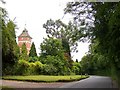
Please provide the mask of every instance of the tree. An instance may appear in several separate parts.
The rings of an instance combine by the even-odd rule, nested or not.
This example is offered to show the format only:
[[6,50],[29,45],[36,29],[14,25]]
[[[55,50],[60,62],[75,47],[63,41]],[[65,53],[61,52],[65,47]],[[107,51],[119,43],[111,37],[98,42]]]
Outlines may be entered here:
[[77,47],[78,43],[77,45],[77,40],[76,40],[77,38],[82,36],[82,33],[81,35],[79,34],[80,35],[76,34],[79,32],[76,27],[77,26],[73,25],[71,21],[67,24],[69,25],[64,24],[61,20],[54,20],[56,21],[49,19],[51,20],[46,20],[48,21],[44,24],[43,25],[43,26],[46,30],[46,32],[49,38],[51,37],[54,38],[61,39],[63,50],[64,48],[64,54],[70,65],[68,66],[71,66],[73,61],[72,60],[71,55],[71,51],[75,52],[76,51],[77,53]]
[[[50,69],[46,69],[47,71],[47,73],[48,71],[51,76],[51,74],[54,75],[63,75],[68,74],[70,73],[69,69],[69,65],[67,60],[65,59],[64,54],[64,50],[62,46],[61,40],[59,39],[49,38],[47,39],[48,38],[44,39],[43,44],[42,42],[40,48],[41,46],[41,51],[40,58],[41,56],[41,61],[43,64],[47,64]],[[51,69],[54,68],[55,70],[55,71]]]
[[75,73],[76,75],[80,75],[81,71],[81,64],[78,62],[73,62],[72,70],[74,74]]
[[56,56],[63,57],[64,53],[64,52],[61,41],[62,40],[51,38],[46,39],[48,38],[44,39],[43,44],[42,42],[40,46],[41,48],[41,56],[46,57],[47,55]]
[[[15,63],[16,63],[19,56],[19,47],[17,46],[16,39],[15,30],[16,26],[14,22],[10,20],[6,19],[8,18],[7,16],[7,12],[4,8],[0,7],[0,33],[1,31],[0,36],[0,53],[2,52],[2,54],[0,54],[1,56],[0,57],[2,57],[2,72],[3,70],[2,74],[4,75],[11,74],[13,73],[12,69],[13,71],[13,67]],[[2,2],[2,4],[4,4],[6,3],[2,0],[0,2]]]
[[[87,37],[90,37],[91,42],[95,45],[95,43],[97,43],[96,46],[97,45],[95,49],[93,50],[98,51],[95,53],[91,53],[93,56],[99,58],[97,59],[98,61],[96,62],[102,61],[102,65],[103,63],[104,62],[109,62],[106,64],[109,64],[111,68],[111,76],[116,76],[116,81],[117,79],[120,83],[119,75],[120,75],[118,72],[120,71],[120,65],[119,67],[120,62],[120,58],[119,54],[120,54],[119,48],[120,42],[120,31],[119,33],[120,25],[120,11],[119,13],[120,6],[120,2],[116,3],[110,3],[106,2],[94,3],[86,2],[88,3],[74,2],[69,2],[65,10],[65,12],[67,12],[74,15],[76,23],[79,25],[81,25],[78,23],[80,23],[85,20],[87,20],[85,17],[85,19],[81,21],[80,17],[81,17],[82,13],[84,15],[85,13],[89,20],[90,20],[94,18],[93,23],[95,25],[90,25],[90,23],[83,25],[86,25],[86,29],[85,27],[83,30],[86,34]],[[81,10],[82,7],[85,7],[84,10]],[[106,68],[107,71],[110,68]],[[88,10],[88,7],[92,7],[90,8]],[[107,59],[105,58],[106,56],[107,58]],[[86,13],[87,11],[87,15]],[[102,67],[104,66],[100,66]]]
[[28,60],[27,50],[26,45],[24,42],[21,48],[21,50],[20,59],[27,60]]
[[92,59],[92,55],[90,54],[86,54],[88,55],[84,56],[80,62],[82,68],[81,72],[82,70],[82,74],[83,72],[85,75],[85,73],[89,74],[93,74],[93,70]]
[[78,59],[76,59],[77,64],[78,63]]
[[[94,28],[94,32],[92,33],[96,36],[95,40],[96,38],[99,42],[98,49],[102,55],[108,58],[109,60],[109,61],[111,68],[111,74],[112,76],[116,76],[116,79],[119,80],[119,76],[120,74],[118,73],[120,70],[120,68],[118,64],[120,64],[120,58],[119,53],[120,55],[119,48],[118,46],[120,45],[119,41],[120,43],[119,37],[120,39],[119,33],[120,35],[119,31],[120,27],[119,21],[120,21],[119,15],[120,16],[119,10],[120,8],[120,3],[96,3],[94,7],[97,12],[95,16],[96,17],[95,24],[96,27]],[[96,29],[96,32],[95,30]]]
[[13,21],[9,20],[7,24],[5,24],[3,20],[2,25],[3,23],[2,30],[2,56],[3,70],[3,74],[8,74],[12,73],[11,69],[18,60],[19,56],[19,48],[16,42],[15,27],[15,23],[14,25]]
[[71,14],[73,17],[73,25],[76,26],[76,27],[78,31],[77,30],[77,35],[78,37],[75,36],[75,40],[82,41],[84,42],[87,41],[92,38],[92,29],[90,28],[94,27],[94,22],[95,18],[94,16],[96,12],[97,11],[93,10],[92,5],[93,7],[93,3],[89,2],[84,2],[77,1],[73,2],[68,2],[65,9],[64,10],[65,15],[67,13]]
[[[69,68],[67,67],[67,61],[63,58],[62,60],[59,56],[51,56],[51,55],[49,55],[44,59],[43,63],[47,64],[51,68],[53,67],[54,69],[51,70],[51,69],[48,68],[48,69],[46,68],[46,70],[48,70],[49,71],[50,70],[50,72],[49,73],[50,75],[63,75],[67,73],[67,71],[66,72],[64,68]],[[51,67],[51,66],[53,66]]]
[[[73,25],[71,21],[67,24],[69,25],[64,24],[61,20],[54,20],[56,21],[49,19],[51,20],[46,20],[48,21],[44,24],[43,25],[43,26],[46,30],[46,32],[48,36],[48,37],[52,37],[56,38],[61,39],[63,44],[63,48],[65,49],[65,52],[70,51],[68,53],[70,54],[71,51],[76,51],[77,41],[76,43],[77,39],[76,41],[77,38],[82,36],[82,33],[81,35],[79,34],[80,35],[76,34],[79,32],[76,27],[77,26]],[[65,41],[66,45],[65,47],[64,43]]]
[[30,57],[36,57],[37,55],[35,45],[33,41],[30,51],[29,56]]

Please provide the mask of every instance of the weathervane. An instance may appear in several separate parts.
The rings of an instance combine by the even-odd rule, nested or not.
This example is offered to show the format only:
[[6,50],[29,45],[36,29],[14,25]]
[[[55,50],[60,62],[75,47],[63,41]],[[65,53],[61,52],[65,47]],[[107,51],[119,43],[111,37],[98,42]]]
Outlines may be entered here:
[[26,24],[25,22],[24,29],[26,29]]

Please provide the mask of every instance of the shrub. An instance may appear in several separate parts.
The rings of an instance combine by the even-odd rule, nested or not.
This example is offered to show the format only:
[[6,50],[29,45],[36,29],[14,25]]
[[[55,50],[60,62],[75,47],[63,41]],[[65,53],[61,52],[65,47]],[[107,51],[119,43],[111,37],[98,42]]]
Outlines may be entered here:
[[14,66],[16,67],[15,70],[14,70],[16,75],[36,75],[44,73],[43,72],[43,64],[39,61],[34,62],[30,62],[23,60],[19,60],[17,64]]
[[14,65],[18,67],[15,68],[15,74],[20,75],[26,75],[29,69],[28,68],[30,67],[28,62],[25,60],[19,60],[17,64],[18,65]]
[[43,74],[54,75],[70,75],[71,74],[71,70],[70,70],[68,66],[67,68],[67,62],[68,61],[64,60],[65,59],[58,56],[54,56],[48,55],[47,57],[46,55],[46,59],[45,57],[43,62],[45,63],[43,72],[45,73]]
[[40,61],[36,61],[35,64],[35,70],[36,74],[42,74],[43,69],[43,65]]
[[29,68],[28,73],[31,75],[35,75],[36,74],[35,69],[35,65],[36,67],[35,63],[31,62],[30,64],[29,62],[29,66],[28,70]]
[[47,65],[48,64],[44,64],[43,69],[43,74],[48,75],[57,75],[57,74],[56,71],[57,73],[57,68],[55,67],[51,64]]
[[38,57],[29,57],[29,62],[34,62],[38,61]]

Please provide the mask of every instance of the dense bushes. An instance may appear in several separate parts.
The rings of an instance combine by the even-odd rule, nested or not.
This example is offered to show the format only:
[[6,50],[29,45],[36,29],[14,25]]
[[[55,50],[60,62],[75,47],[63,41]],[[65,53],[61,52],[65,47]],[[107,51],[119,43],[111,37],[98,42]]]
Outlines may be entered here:
[[28,59],[29,62],[34,62],[38,61],[38,57],[29,57],[29,61]]
[[[79,74],[80,72],[80,68],[79,63],[76,63],[78,62],[72,64],[70,68],[69,65],[70,65],[69,61],[65,58],[64,54],[64,50],[62,46],[61,41],[57,39],[49,38],[51,39],[45,39],[45,43],[44,41],[41,45],[41,49],[42,51],[39,57],[34,55],[35,56],[28,56],[26,53],[27,49],[26,51],[26,48],[22,50],[25,52],[25,53],[22,53],[19,59],[15,64],[14,67],[11,72],[16,75],[62,75]],[[24,47],[26,46],[24,45],[23,45]],[[51,49],[51,50],[48,49],[52,48]],[[10,72],[9,76],[11,74]],[[57,43],[54,43],[55,42]],[[55,49],[57,50],[54,50]]]
[[41,62],[37,61],[35,63],[26,61],[27,60],[19,60],[17,64],[15,66],[14,73],[17,75],[31,75],[40,74],[42,70],[43,64]]
[[46,63],[47,64],[43,64],[39,61],[31,62],[29,62],[25,60],[19,60],[18,63],[16,63],[15,67],[14,65],[14,70],[13,70],[15,75],[70,75],[72,72],[73,71],[69,68],[65,66],[64,61],[63,63],[59,61],[61,60],[59,59],[57,59],[53,56],[48,56],[45,61]]

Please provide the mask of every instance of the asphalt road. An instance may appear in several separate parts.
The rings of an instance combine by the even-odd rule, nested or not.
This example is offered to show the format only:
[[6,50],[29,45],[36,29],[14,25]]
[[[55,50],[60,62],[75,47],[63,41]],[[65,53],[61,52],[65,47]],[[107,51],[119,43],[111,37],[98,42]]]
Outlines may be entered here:
[[59,88],[117,88],[112,81],[110,77],[98,76],[90,76],[89,78],[75,82],[69,83],[62,86]]

